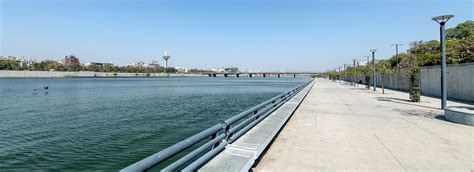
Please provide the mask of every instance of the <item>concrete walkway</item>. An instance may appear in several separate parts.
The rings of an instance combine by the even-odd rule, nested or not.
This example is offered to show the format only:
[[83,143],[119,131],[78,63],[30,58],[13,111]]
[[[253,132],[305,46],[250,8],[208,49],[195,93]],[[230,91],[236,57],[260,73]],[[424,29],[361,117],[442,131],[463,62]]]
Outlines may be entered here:
[[[318,79],[306,98],[282,130],[271,146],[253,170],[258,171],[339,171],[343,170],[354,171],[468,171],[474,170],[474,128],[469,126],[454,123],[442,120],[443,111],[439,109],[439,99],[422,97],[422,103],[413,103],[408,101],[408,93],[386,90],[386,94],[365,90],[363,86],[354,87],[344,83]],[[448,106],[453,105],[464,105],[458,103],[448,102]]]

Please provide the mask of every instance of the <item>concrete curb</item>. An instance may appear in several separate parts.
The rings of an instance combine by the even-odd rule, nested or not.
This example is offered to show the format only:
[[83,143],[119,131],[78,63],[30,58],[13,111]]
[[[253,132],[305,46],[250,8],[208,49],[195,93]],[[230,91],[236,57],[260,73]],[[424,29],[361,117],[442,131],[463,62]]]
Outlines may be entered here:
[[207,172],[212,171],[249,171],[255,162],[263,153],[299,106],[311,89],[315,82],[314,80],[312,83],[307,86],[301,91],[267,117],[237,140],[231,144],[227,145],[225,149],[216,156],[199,170]]
[[457,123],[463,124],[471,126],[474,126],[474,107],[466,106],[450,106],[452,107],[447,107],[445,110],[445,118],[450,121]]

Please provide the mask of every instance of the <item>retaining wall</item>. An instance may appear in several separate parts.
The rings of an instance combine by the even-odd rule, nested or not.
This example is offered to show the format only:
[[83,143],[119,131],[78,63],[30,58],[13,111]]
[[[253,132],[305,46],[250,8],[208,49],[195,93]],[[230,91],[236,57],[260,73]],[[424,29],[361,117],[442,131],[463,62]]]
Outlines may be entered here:
[[[0,70],[0,78],[5,77],[61,77],[148,77],[146,76],[153,77],[168,76],[168,74],[164,73],[122,73],[106,72],[102,72],[82,71],[76,72],[54,71],[26,71],[4,70]],[[203,76],[205,75],[199,74],[169,74],[169,76]]]
[[[458,99],[459,100],[474,101],[474,63],[467,63],[463,64],[455,64],[447,65],[447,69],[446,73],[447,77],[447,94],[448,98]],[[441,86],[440,75],[441,75],[440,66],[430,66],[421,68],[420,72],[421,72],[420,78],[421,88],[421,93],[425,95],[435,96],[439,97],[440,95]]]
[[[449,99],[454,99],[474,102],[474,63],[466,63],[462,64],[451,64],[447,65],[447,95]],[[430,96],[439,97],[440,95],[440,66],[428,66],[420,68],[420,88],[421,94]],[[384,83],[384,87],[390,89],[405,91],[409,91],[409,74],[405,72],[401,72],[398,74],[385,74]],[[376,72],[377,87],[381,87],[381,74]],[[365,84],[365,77],[363,76],[352,77],[357,82],[362,81],[363,84]],[[371,80],[371,85],[373,85],[373,80]]]

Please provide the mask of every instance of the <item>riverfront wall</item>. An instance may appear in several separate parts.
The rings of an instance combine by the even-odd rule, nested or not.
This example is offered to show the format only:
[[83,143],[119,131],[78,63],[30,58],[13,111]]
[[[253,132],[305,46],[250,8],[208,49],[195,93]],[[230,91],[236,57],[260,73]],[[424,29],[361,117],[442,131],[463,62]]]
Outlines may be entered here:
[[[448,98],[453,99],[468,101],[474,102],[474,63],[465,63],[463,64],[451,64],[447,65],[447,94]],[[421,94],[429,96],[440,97],[440,66],[428,66],[420,68],[420,88]],[[385,74],[384,83],[385,88],[403,91],[409,91],[409,74],[407,73],[401,72],[397,74]],[[360,81],[365,85],[365,78],[362,76],[354,77],[356,83]],[[381,87],[381,73],[376,73],[377,82],[377,86]],[[371,80],[371,86],[373,81]]]
[[[447,92],[448,98],[452,98],[461,100],[474,101],[474,63],[468,63],[466,64],[459,64],[447,65]],[[420,71],[421,73],[420,78],[421,86],[421,90],[422,94],[426,95],[435,96],[440,96],[440,75],[441,71],[439,66],[422,67]]]
[[122,73],[106,72],[102,72],[82,71],[76,72],[54,71],[25,71],[5,70],[0,70],[0,78],[5,78],[16,77],[20,78],[29,77],[150,77],[173,76],[205,76],[201,74],[177,74],[155,73]]

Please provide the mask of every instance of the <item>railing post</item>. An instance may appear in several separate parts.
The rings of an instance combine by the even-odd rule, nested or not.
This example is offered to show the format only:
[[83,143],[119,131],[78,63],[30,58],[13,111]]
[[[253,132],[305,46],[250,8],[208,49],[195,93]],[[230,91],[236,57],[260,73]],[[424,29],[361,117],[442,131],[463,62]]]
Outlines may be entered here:
[[[217,133],[215,133],[211,135],[211,140],[215,139],[217,137]],[[218,146],[219,146],[219,143],[221,142],[217,142],[217,143],[213,145],[211,149],[213,149]]]
[[230,125],[229,125],[224,122],[225,123],[222,123],[224,130],[224,134],[226,135],[225,140],[228,141],[228,140],[232,135],[232,133],[229,133]]

